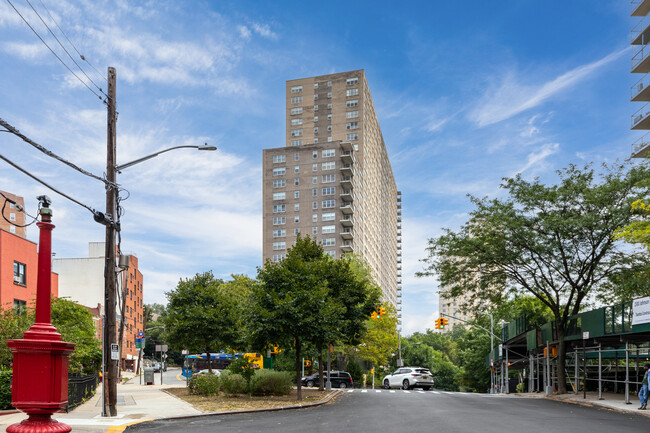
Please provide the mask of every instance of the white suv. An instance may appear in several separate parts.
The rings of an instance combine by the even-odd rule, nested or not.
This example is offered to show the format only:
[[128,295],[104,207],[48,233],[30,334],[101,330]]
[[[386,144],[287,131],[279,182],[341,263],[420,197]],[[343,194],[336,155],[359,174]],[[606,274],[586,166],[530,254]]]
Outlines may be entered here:
[[400,387],[405,390],[413,388],[421,388],[424,390],[428,390],[432,389],[434,384],[432,374],[428,369],[419,367],[402,367],[384,378],[383,387],[388,390],[392,387]]

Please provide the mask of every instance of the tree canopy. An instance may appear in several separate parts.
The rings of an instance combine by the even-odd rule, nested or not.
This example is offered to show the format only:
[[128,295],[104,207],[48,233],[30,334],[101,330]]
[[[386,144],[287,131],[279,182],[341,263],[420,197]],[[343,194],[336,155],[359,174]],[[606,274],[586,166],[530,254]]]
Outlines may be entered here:
[[[552,312],[559,341],[558,350],[561,365],[565,357],[563,337],[568,317],[578,313],[589,295],[596,295],[621,273],[644,262],[646,258],[625,249],[614,238],[615,231],[630,223],[632,203],[648,194],[648,186],[638,183],[650,175],[647,166],[627,163],[604,166],[600,179],[591,166],[579,167],[573,165],[557,172],[560,182],[556,185],[544,185],[537,179],[528,182],[520,175],[504,179],[502,186],[506,194],[504,199],[470,198],[475,207],[468,222],[457,231],[446,230],[443,235],[429,241],[427,265],[421,275],[438,275],[441,285],[448,287],[448,297],[458,297],[463,293],[472,301],[464,305],[465,309],[478,311],[497,305],[517,294],[533,295]],[[558,376],[559,392],[565,392],[564,370],[560,369]]]

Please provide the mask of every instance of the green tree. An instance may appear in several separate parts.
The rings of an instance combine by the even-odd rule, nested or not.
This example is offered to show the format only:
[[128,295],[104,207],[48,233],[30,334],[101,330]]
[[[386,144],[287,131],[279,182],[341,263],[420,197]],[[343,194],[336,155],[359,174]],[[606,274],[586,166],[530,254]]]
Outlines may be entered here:
[[0,308],[0,366],[9,368],[12,362],[13,357],[12,353],[8,347],[6,341],[13,339],[21,339],[24,333],[34,322],[33,318],[26,312],[20,312],[16,310],[8,304],[4,309]]
[[340,305],[329,301],[327,281],[322,280],[323,252],[322,247],[308,237],[298,237],[294,246],[290,248],[285,259],[277,263],[266,261],[264,268],[258,268],[258,276],[259,286],[252,287],[251,298],[251,305],[248,317],[251,340],[255,348],[264,349],[272,345],[278,345],[282,347],[292,347],[295,355],[295,369],[298,399],[302,399],[301,380],[301,356],[305,345],[322,337],[320,318],[329,318],[340,311]]
[[96,327],[94,322],[92,313],[85,307],[74,302],[66,298],[53,298],[51,314],[52,323],[61,335],[63,341],[71,342],[76,344],[75,348],[69,358],[69,372],[76,374],[88,374],[98,372],[101,368],[102,359],[101,342],[96,336]]
[[[478,392],[485,392],[490,386],[490,373],[486,366],[486,358],[491,349],[491,340],[489,334],[478,328],[470,328],[456,342],[458,349],[458,364],[460,368],[456,375],[455,382],[467,390]],[[481,324],[489,326],[489,319]],[[495,340],[495,345],[500,343]],[[494,333],[498,334],[496,328]]]
[[[589,165],[582,169],[574,166],[558,171],[560,184],[548,186],[538,180],[526,181],[520,175],[505,179],[501,187],[506,190],[507,198],[494,200],[471,198],[475,207],[468,222],[457,233],[447,229],[442,236],[429,240],[427,267],[420,275],[438,275],[442,286],[449,287],[448,297],[457,297],[463,294],[469,295],[473,303],[464,306],[468,309],[484,310],[490,305],[497,305],[510,296],[523,293],[534,296],[547,306],[552,312],[558,340],[558,360],[560,365],[564,365],[566,354],[564,336],[569,317],[578,313],[585,299],[603,290],[609,280],[626,269],[646,260],[620,247],[613,237],[616,230],[632,222],[631,203],[648,194],[647,186],[639,186],[640,181],[649,177],[650,173],[646,165],[621,164],[604,167],[601,181],[597,181],[595,172]],[[565,370],[561,368],[558,372],[558,392],[566,392]]]
[[[165,315],[160,318],[165,327],[165,336],[170,345],[177,350],[186,349],[191,352],[198,351],[205,351],[208,355],[212,350],[227,349],[240,349],[242,338],[242,329],[237,326],[240,322],[235,316],[238,307],[232,303],[233,299],[228,286],[224,287],[222,280],[215,278],[211,272],[206,272],[189,279],[181,280],[175,289],[166,293],[168,304]],[[208,370],[213,369],[208,362]]]
[[346,349],[350,355],[367,361],[376,367],[385,367],[388,363],[389,358],[397,351],[398,347],[397,324],[397,319],[394,307],[388,304],[381,304],[386,310],[386,314],[379,319],[367,319],[367,332],[360,338],[360,344],[354,346],[350,346]]

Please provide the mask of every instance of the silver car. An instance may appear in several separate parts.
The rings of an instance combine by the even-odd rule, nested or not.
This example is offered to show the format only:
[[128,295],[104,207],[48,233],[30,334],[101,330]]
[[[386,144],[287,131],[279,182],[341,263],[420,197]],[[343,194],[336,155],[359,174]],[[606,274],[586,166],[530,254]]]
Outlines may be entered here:
[[429,390],[433,388],[434,383],[432,374],[428,369],[419,367],[402,367],[384,378],[383,386],[386,390],[395,387],[400,387],[405,390],[413,388],[421,388],[424,390]]

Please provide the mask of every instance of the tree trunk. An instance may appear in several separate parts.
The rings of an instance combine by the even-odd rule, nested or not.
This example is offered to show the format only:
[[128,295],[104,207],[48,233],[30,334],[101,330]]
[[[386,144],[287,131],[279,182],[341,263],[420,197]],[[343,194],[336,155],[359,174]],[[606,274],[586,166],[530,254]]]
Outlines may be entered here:
[[212,374],[211,359],[209,346],[205,348],[206,352],[206,356],[208,368],[208,373]]
[[556,367],[557,375],[557,390],[558,394],[566,394],[567,390],[566,385],[566,375],[565,371],[566,353],[566,345],[564,339],[564,322],[560,323],[559,321],[556,321],[556,330],[558,341],[558,345],[557,368]]
[[[324,390],[324,386],[323,365],[323,359],[322,348],[319,348],[318,355],[319,369],[318,367],[319,375],[319,390],[322,391]],[[328,374],[329,376],[329,371]]]
[[297,400],[302,400],[301,378],[301,345],[299,340],[295,338],[296,361],[296,374],[297,396]]

